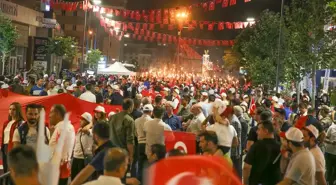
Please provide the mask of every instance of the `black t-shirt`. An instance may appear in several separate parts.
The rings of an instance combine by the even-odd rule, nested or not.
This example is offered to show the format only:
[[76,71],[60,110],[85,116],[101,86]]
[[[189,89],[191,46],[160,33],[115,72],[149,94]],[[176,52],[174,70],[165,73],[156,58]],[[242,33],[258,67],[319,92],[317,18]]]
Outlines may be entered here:
[[287,132],[290,127],[291,127],[289,123],[288,122],[284,122],[281,128],[280,129],[281,132]]
[[280,160],[280,144],[274,139],[263,139],[253,144],[248,153],[245,159],[245,163],[250,164],[252,167],[249,179],[249,185],[260,185],[258,184],[267,185],[274,185],[281,181]]
[[250,141],[257,142],[258,141],[258,137],[257,132],[258,126],[255,126],[251,128],[249,133],[248,136],[247,140]]

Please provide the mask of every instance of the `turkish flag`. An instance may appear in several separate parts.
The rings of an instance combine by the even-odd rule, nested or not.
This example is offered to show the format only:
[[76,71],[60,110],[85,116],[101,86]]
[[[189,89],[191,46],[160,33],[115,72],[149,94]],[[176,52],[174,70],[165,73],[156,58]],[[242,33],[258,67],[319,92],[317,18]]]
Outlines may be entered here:
[[229,185],[241,185],[240,181],[234,174],[233,170],[231,166],[225,159],[221,157],[207,156],[182,156],[178,157],[172,157],[166,158],[152,165],[149,169],[146,175],[148,182],[145,184],[152,185]]
[[209,11],[211,11],[215,10],[215,1],[211,1],[209,4]]
[[223,8],[228,7],[229,3],[229,0],[223,0],[222,5]]
[[166,149],[168,151],[175,149],[179,149],[182,150],[186,153],[191,155],[196,154],[196,135],[191,133],[181,132],[176,132],[166,131],[164,132]]

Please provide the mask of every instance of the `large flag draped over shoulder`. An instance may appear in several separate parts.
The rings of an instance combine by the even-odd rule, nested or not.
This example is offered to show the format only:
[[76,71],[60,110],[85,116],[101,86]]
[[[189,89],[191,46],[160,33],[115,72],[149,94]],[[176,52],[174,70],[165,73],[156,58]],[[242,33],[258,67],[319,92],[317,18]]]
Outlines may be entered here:
[[[46,144],[45,143],[45,128],[44,130],[45,124],[44,126],[45,120],[45,113],[42,109],[40,116],[38,136],[37,147],[36,152],[37,158],[39,165],[40,168],[39,173],[40,182],[44,185],[57,185],[59,180],[60,174],[60,166],[65,142],[68,132],[62,132],[57,142],[57,145],[53,148]],[[67,113],[64,119],[63,129],[61,130],[66,130],[66,129],[70,123],[69,118],[69,113]]]
[[148,185],[241,185],[241,182],[235,174],[230,164],[223,158],[208,156],[183,156],[181,157],[173,157],[167,158],[158,162],[150,167],[146,177]]
[[[62,104],[67,108],[67,112],[71,112],[70,120],[76,131],[79,127],[79,117],[82,113],[87,112],[93,114],[94,110],[98,104],[87,102],[75,97],[68,94],[61,94],[50,96],[29,96],[21,95],[9,92],[8,96],[4,97],[0,97],[0,119],[1,129],[3,124],[8,118],[8,112],[10,104],[14,102],[18,102],[22,105],[23,113],[26,105],[33,103],[42,104],[45,108],[46,114],[46,118],[48,118],[51,107],[55,104]],[[121,106],[117,106],[103,105],[107,113],[114,111],[114,113],[117,109],[122,110]],[[0,139],[2,136],[0,132]]]

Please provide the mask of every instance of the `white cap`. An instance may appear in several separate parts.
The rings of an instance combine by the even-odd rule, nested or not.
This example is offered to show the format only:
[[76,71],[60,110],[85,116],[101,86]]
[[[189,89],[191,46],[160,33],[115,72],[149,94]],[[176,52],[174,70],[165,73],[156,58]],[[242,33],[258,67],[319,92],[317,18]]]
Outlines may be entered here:
[[236,92],[235,88],[230,88],[229,90],[231,93],[235,93]]
[[209,90],[209,95],[212,95],[216,92],[212,89]]
[[92,115],[90,113],[86,112],[82,114],[81,117],[82,118],[88,122],[90,123],[92,120]]
[[101,112],[105,113],[105,108],[101,106],[97,106],[94,111],[97,112]]
[[250,97],[248,95],[244,95],[243,98],[244,99]]
[[285,132],[286,139],[291,141],[298,142],[303,142],[303,138],[304,138],[302,131],[297,128],[293,127],[291,127],[291,129],[290,127],[286,133]]
[[118,90],[120,89],[118,85],[117,85],[110,86],[113,88],[111,89]]
[[205,89],[206,87],[206,85],[203,85],[202,88]]
[[220,100],[221,99],[216,99],[214,103],[213,104],[214,107],[217,108],[218,108],[218,114],[222,114],[225,110],[227,105],[226,104],[225,102]]
[[239,105],[248,107],[248,104],[245,102],[243,102]]
[[195,91],[195,87],[192,86],[190,89],[191,92],[194,92]]
[[108,117],[110,117],[116,113],[112,111],[108,114]]
[[169,92],[169,88],[165,87],[164,89],[163,87],[163,90]]
[[206,92],[202,92],[202,96],[208,96],[208,93]]
[[272,96],[272,101],[278,102],[279,101],[277,97],[276,96]]
[[147,104],[143,107],[143,111],[153,111],[154,108],[153,107],[151,104]]
[[222,98],[223,97],[227,97],[227,95],[224,91],[223,93],[221,93]]
[[178,89],[174,89],[174,92],[178,94],[180,93]]
[[316,138],[318,138],[319,134],[319,132],[315,126],[311,125],[307,126],[303,129],[309,130],[307,131],[311,132],[314,136]]
[[44,78],[48,78],[48,74],[46,74],[45,73]]

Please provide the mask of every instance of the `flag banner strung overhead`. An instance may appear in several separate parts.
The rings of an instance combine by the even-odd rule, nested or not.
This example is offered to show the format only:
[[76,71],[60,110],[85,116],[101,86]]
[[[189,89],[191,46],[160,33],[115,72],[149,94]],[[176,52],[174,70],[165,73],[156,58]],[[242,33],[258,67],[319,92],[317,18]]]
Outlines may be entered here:
[[[171,10],[173,9],[178,10],[185,9],[190,10],[194,8],[203,8],[205,12],[206,11],[214,11],[217,7],[226,8],[231,6],[235,6],[237,4],[237,0],[208,0],[204,2],[195,3],[188,6],[179,6],[171,8],[169,9]],[[77,2],[75,3],[81,2],[81,8],[85,10],[91,9],[95,9],[100,8],[100,6],[92,5],[89,1],[83,0],[43,0],[45,1],[49,1],[51,4],[56,5]],[[112,10],[119,11],[126,11],[124,12],[132,17],[133,17],[136,12],[142,13],[139,17],[143,17],[143,18],[151,16],[153,12],[156,12],[159,14],[162,14],[158,12],[161,12],[161,9],[140,10],[133,9],[133,10],[127,9],[129,10],[118,9],[114,9]],[[252,0],[239,0],[246,4]],[[55,8],[62,8],[62,6],[55,6],[57,7],[52,7]],[[64,9],[62,10],[66,10],[68,9]],[[73,11],[75,10],[71,10],[69,11]],[[133,16],[130,15],[133,14]]]

